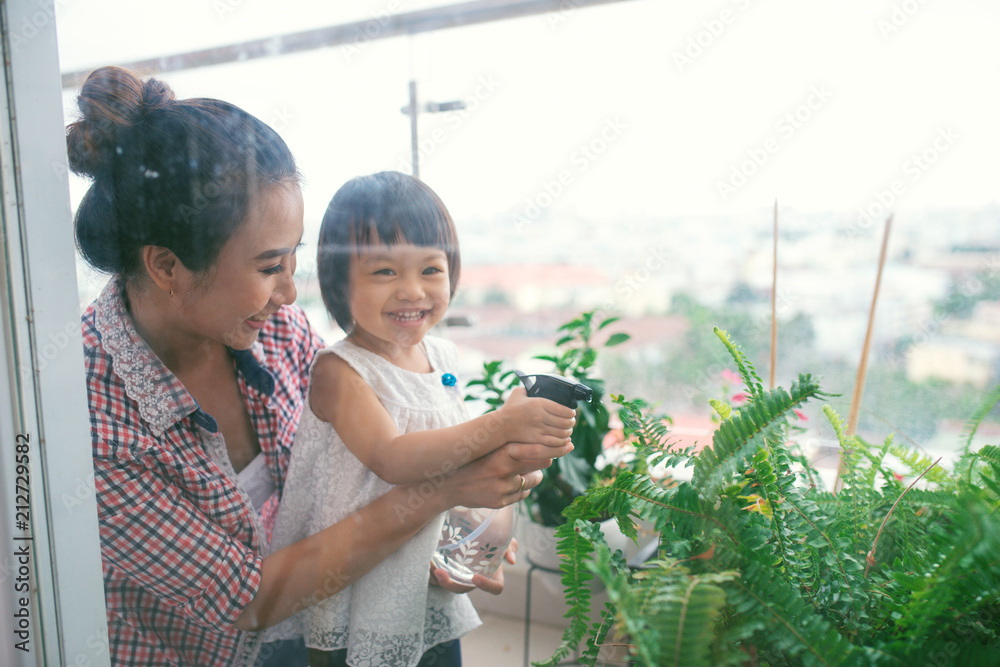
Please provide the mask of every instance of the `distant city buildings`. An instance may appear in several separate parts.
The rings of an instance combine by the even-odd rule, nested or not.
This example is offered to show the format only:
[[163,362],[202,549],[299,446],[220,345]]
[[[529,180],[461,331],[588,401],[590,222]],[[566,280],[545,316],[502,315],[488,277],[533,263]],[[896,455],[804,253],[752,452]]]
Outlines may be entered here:
[[[643,318],[644,338],[656,344],[655,320],[668,314],[673,296],[683,293],[713,308],[726,307],[736,288],[747,289],[752,301],[738,305],[769,321],[773,263],[770,215],[754,220],[719,217],[661,219],[591,220],[581,215],[552,211],[515,234],[507,225],[477,225],[461,234],[474,239],[465,257],[459,304],[472,311],[498,302],[511,307],[508,315],[596,309],[630,319]],[[876,310],[873,349],[892,350],[905,341],[905,373],[913,382],[936,379],[983,388],[1000,378],[1000,302],[980,301],[971,317],[940,311],[955,290],[972,294],[1000,270],[1000,239],[996,233],[1000,207],[966,211],[929,211],[896,215]],[[860,228],[853,216],[833,213],[810,214],[782,211],[778,252],[777,307],[779,322],[801,314],[811,319],[818,356],[854,361],[859,357],[874,291],[881,227],[873,224]]]

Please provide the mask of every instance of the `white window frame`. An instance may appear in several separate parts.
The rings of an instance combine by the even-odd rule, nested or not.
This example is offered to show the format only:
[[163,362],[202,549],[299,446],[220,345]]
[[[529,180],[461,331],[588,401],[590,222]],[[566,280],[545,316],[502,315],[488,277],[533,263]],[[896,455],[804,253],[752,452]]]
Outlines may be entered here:
[[[0,664],[16,667],[39,665],[104,666],[110,663],[84,372],[61,87],[53,0],[13,0],[0,3],[0,30],[4,60],[0,97],[4,111],[0,125],[0,472],[0,619]],[[18,433],[29,436],[29,531],[17,526],[18,492],[24,497],[15,476]],[[29,613],[26,650],[18,650],[20,619]],[[29,556],[16,555],[27,544]],[[26,576],[29,581],[28,592],[21,591]]]

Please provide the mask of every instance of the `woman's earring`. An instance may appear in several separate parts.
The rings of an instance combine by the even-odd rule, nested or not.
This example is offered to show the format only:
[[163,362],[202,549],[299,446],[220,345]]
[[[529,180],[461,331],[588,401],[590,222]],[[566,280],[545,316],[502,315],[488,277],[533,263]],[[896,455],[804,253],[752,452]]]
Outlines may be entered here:
[[171,299],[174,295],[174,290],[175,289],[171,288],[169,290],[169,297],[171,297]]

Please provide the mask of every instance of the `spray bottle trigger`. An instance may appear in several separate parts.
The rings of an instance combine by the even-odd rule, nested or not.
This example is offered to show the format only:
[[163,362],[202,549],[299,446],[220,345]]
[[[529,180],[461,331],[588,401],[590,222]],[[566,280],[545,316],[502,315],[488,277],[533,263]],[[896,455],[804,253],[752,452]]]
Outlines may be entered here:
[[535,383],[531,376],[529,376],[517,370],[513,370],[514,374],[517,376],[524,386],[527,392],[531,395],[530,391],[532,387]]

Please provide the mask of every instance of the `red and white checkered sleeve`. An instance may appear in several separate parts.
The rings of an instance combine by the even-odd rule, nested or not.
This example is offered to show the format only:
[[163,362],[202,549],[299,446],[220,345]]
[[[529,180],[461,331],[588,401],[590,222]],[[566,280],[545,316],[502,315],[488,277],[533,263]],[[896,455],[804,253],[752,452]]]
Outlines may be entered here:
[[[95,460],[95,477],[99,508],[101,537],[106,569],[150,593],[175,612],[211,627],[222,627],[233,624],[259,589],[262,558],[245,544],[231,536],[218,524],[224,517],[209,518],[178,488],[153,471],[121,461]],[[119,600],[122,609],[128,609],[129,600]]]
[[275,326],[270,335],[287,357],[293,368],[303,395],[306,395],[309,381],[311,364],[317,352],[325,347],[324,341],[312,327],[304,311],[296,305],[282,307],[279,317],[275,317]]

